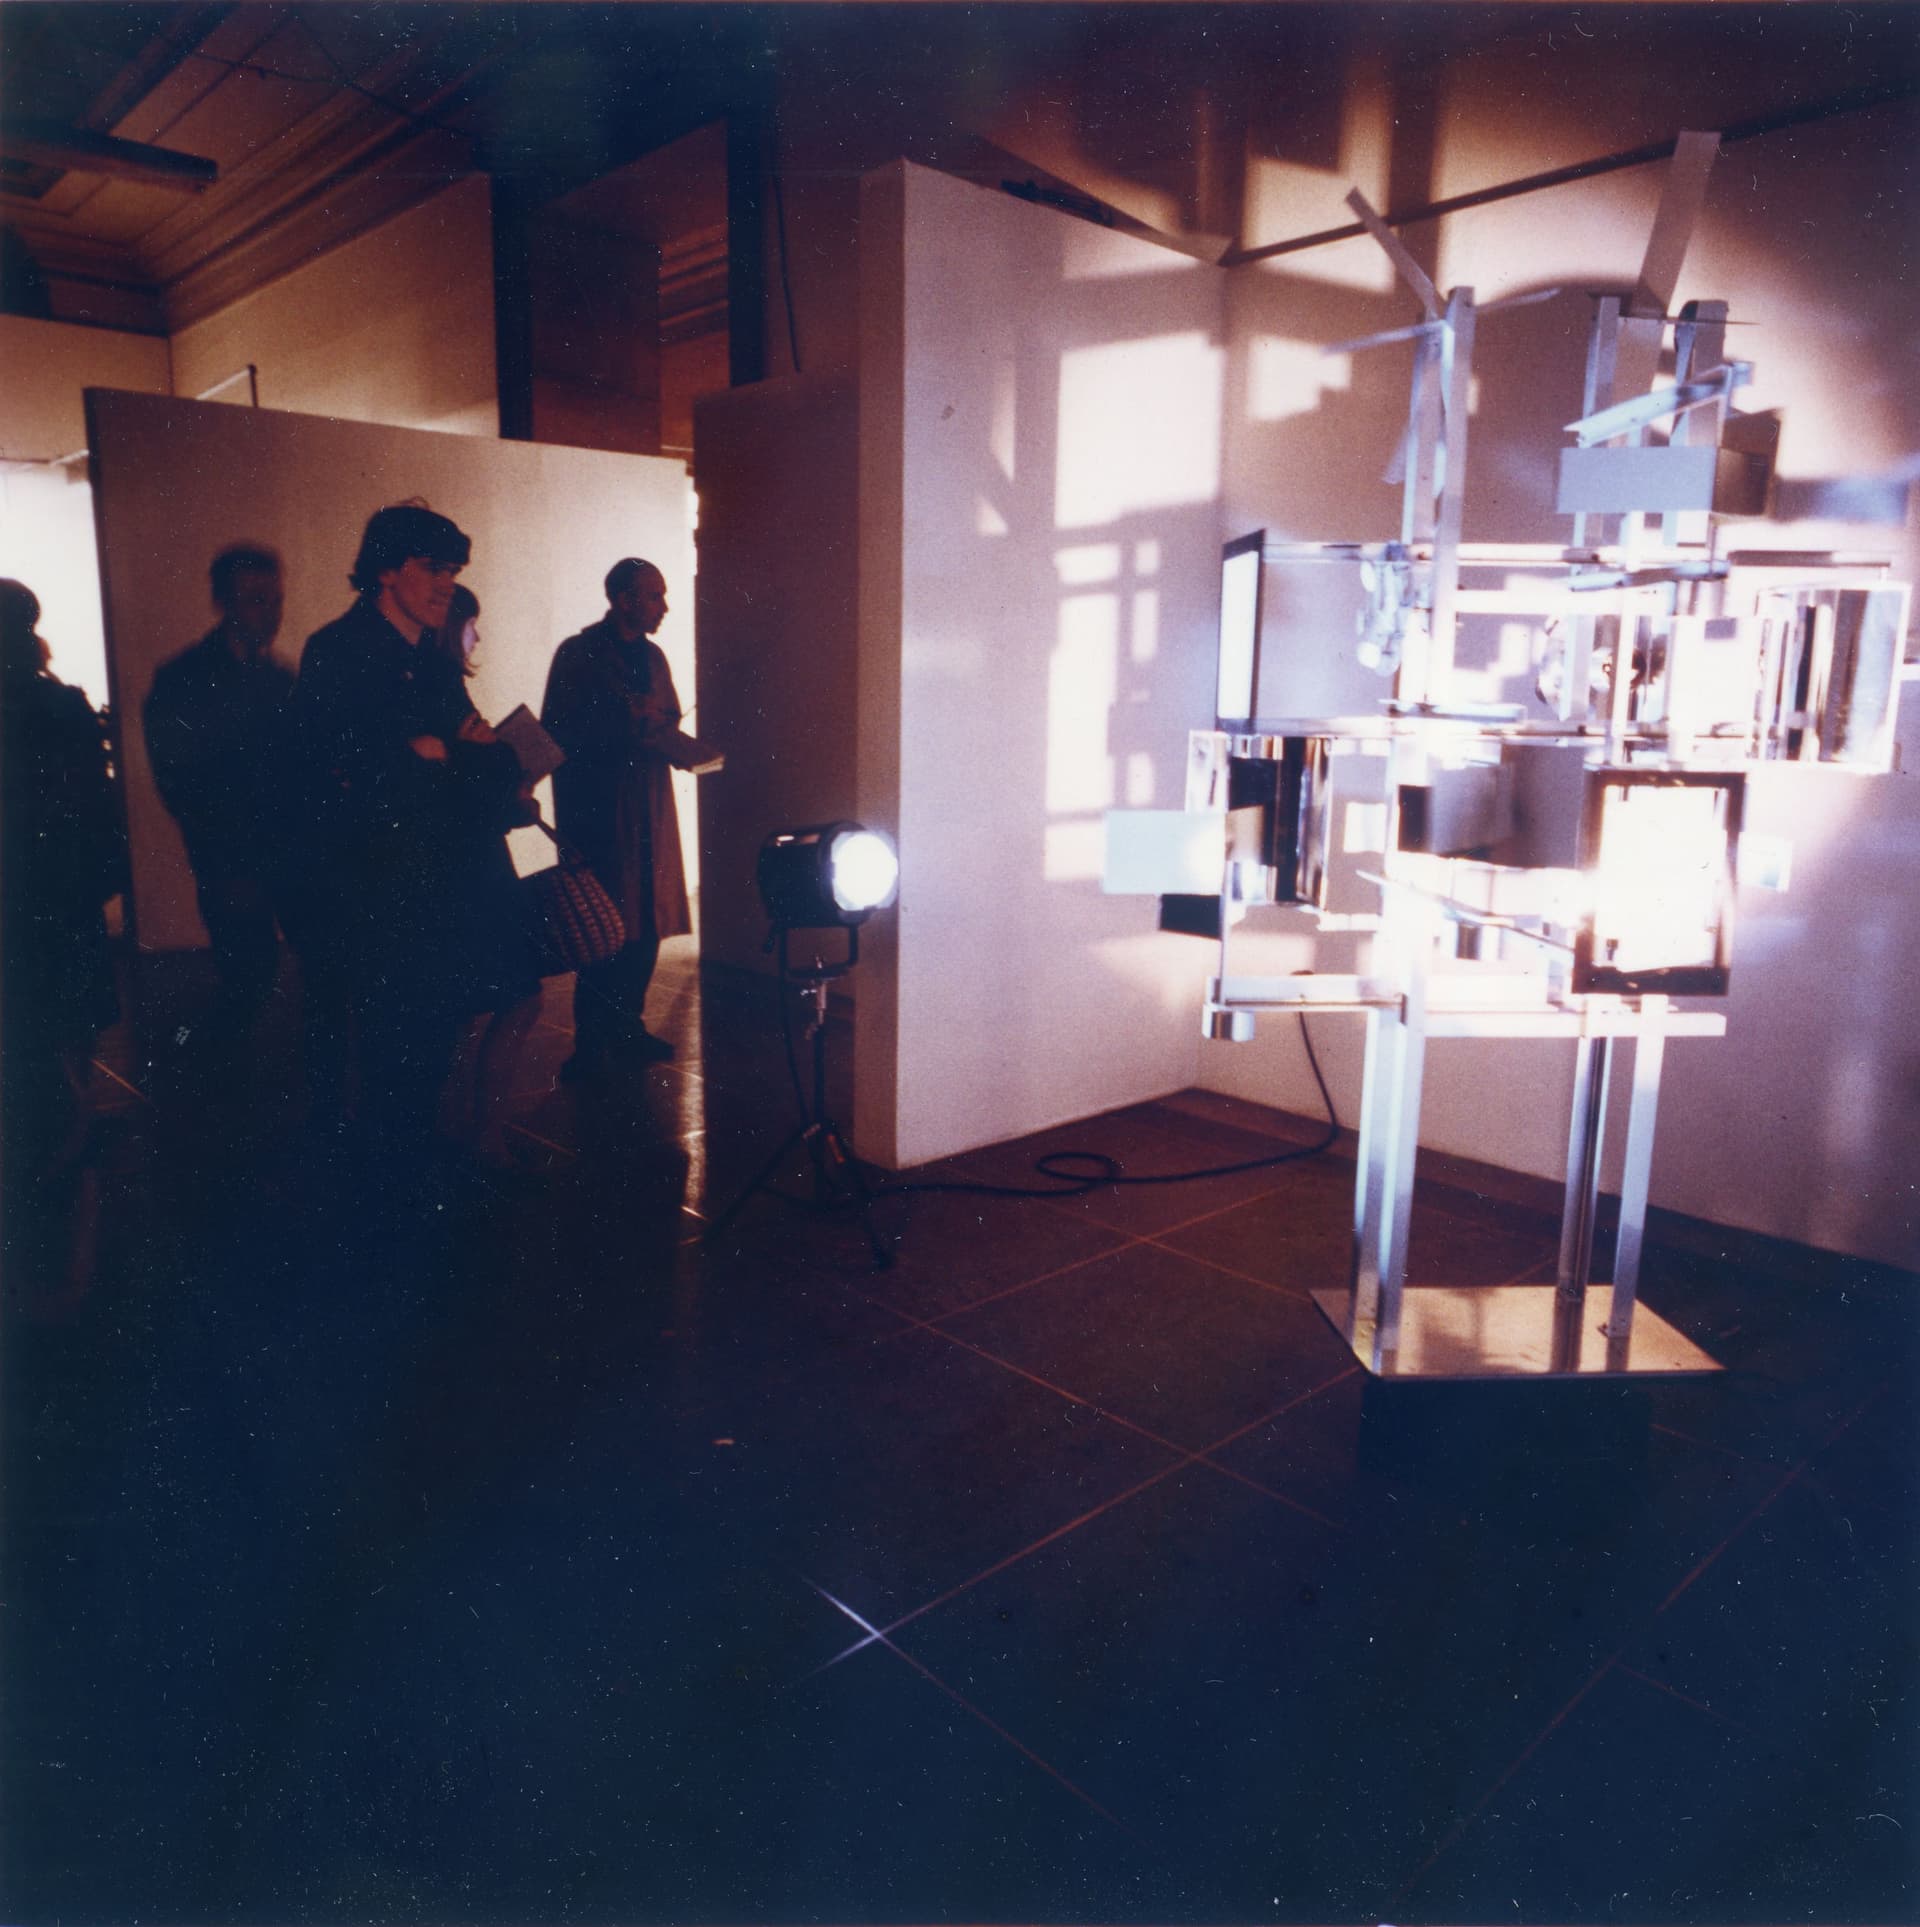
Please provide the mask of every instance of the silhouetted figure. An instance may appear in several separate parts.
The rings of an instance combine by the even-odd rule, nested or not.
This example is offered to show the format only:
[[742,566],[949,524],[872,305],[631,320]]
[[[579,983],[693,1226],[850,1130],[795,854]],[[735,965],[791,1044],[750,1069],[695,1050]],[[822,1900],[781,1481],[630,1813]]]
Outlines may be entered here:
[[241,1010],[258,1006],[274,985],[278,960],[275,913],[284,861],[286,715],[294,674],[270,654],[284,611],[281,566],[273,550],[238,544],[216,555],[210,570],[212,597],[222,619],[204,638],[157,670],[142,712],[148,752],[158,792],[179,825],[195,879],[197,904],[211,943],[224,999]]
[[[450,771],[465,815],[452,828],[448,851],[450,936],[465,977],[463,1010],[488,1015],[477,1050],[470,1126],[472,1149],[481,1162],[497,1168],[514,1164],[503,1132],[520,1058],[542,1003],[539,959],[505,832],[534,822],[537,812],[515,751],[497,739],[469,703],[449,748]],[[425,641],[465,678],[471,677],[479,641],[477,597],[463,584],[455,586],[446,622]]]
[[645,1030],[644,1003],[662,939],[692,929],[666,744],[683,715],[664,653],[650,639],[668,612],[665,579],[652,563],[629,557],[615,564],[605,579],[608,615],[560,645],[550,670],[541,720],[569,758],[554,775],[556,829],[582,854],[613,898],[625,923],[628,941],[609,962],[578,973],[574,994],[575,1049],[562,1075],[599,1079],[622,1064],[671,1058],[672,1046]]
[[37,633],[39,601],[25,585],[8,578],[0,581],[0,1040],[9,1271],[22,1264],[46,1281],[45,1264],[70,1253],[50,1250],[51,1235],[70,1226],[86,1130],[87,1057],[96,1034],[119,1014],[103,906],[126,886],[125,824],[111,782],[102,727],[84,692],[52,677],[47,646]]
[[[464,1017],[471,1011],[456,926],[459,893],[453,883],[473,809],[465,769],[454,764],[451,747],[476,725],[459,667],[422,640],[447,622],[455,580],[470,554],[469,538],[450,520],[419,504],[381,508],[368,522],[350,579],[360,598],[346,614],[308,638],[290,708],[294,743],[308,801],[304,817],[306,966],[350,1007],[358,1053],[361,1117],[376,1153],[418,1151],[425,1143]],[[309,1066],[320,1113],[337,1099],[342,1066]],[[489,745],[501,759],[514,760],[507,745]]]

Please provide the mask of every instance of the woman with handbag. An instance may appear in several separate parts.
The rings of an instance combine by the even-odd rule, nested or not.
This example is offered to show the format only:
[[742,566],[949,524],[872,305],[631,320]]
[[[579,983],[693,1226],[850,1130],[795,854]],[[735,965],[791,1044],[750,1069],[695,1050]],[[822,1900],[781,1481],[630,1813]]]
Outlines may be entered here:
[[445,621],[424,640],[452,675],[448,685],[452,727],[446,737],[450,783],[460,805],[447,841],[448,957],[461,1010],[487,1016],[476,1054],[468,1139],[475,1158],[496,1169],[514,1166],[504,1133],[520,1060],[541,1006],[540,961],[507,842],[508,830],[533,823],[538,814],[514,753],[478,714],[465,690],[479,645],[478,598],[464,584],[455,586]]

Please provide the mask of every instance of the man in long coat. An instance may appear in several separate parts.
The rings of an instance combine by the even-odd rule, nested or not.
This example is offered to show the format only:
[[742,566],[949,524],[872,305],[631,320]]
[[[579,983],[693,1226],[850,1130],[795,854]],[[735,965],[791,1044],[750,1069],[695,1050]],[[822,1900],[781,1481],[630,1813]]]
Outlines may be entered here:
[[541,721],[568,756],[554,776],[556,829],[586,860],[618,905],[627,932],[626,944],[610,961],[577,974],[574,997],[575,1049],[562,1074],[570,1079],[603,1077],[626,1063],[657,1061],[672,1056],[672,1045],[645,1030],[644,1003],[662,939],[692,929],[668,756],[682,713],[665,655],[651,639],[668,610],[665,579],[651,562],[629,557],[615,564],[605,579],[608,615],[560,644],[550,669]]

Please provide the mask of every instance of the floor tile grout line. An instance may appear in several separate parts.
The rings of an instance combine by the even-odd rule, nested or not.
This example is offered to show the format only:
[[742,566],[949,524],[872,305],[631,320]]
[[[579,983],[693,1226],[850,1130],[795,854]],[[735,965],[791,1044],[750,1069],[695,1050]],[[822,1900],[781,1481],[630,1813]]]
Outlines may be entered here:
[[[1440,1844],[1391,1897],[1396,1904],[1474,1822],[1489,1803],[1609,1671],[1616,1667],[1656,1689],[1670,1692],[1682,1702],[1748,1733],[1752,1731],[1623,1664],[1619,1650],[1609,1657],[1450,1832]],[[1648,1619],[1657,1619],[1717,1561],[1742,1534],[1762,1516],[1781,1494],[1799,1479],[1814,1455],[1810,1454],[1787,1472],[1743,1521],[1681,1581]],[[1868,1410],[1887,1388],[1882,1383],[1826,1436],[1815,1452],[1825,1450]]]
[[1193,1461],[1220,1475],[1236,1482],[1334,1531],[1344,1533],[1347,1529],[1342,1523],[1238,1470],[1215,1459],[1208,1453],[1194,1454]]
[[1801,1475],[1809,1461],[1804,1459],[1788,1469],[1753,1509],[1707,1554],[1682,1578],[1655,1609],[1651,1617],[1659,1618],[1710,1569]]
[[1111,1258],[1148,1241],[1121,1233],[1122,1242],[988,1294],[924,1322],[927,1330],[939,1329],[945,1319],[960,1317],[986,1305],[1000,1302],[1006,1298],[1069,1274],[1104,1259]]
[[506,1127],[531,1140],[570,1159],[576,1159],[580,1155],[578,1151],[545,1137],[519,1122],[510,1120]]
[[1889,1391],[1891,1380],[1883,1380],[1870,1392],[1828,1433],[1824,1436],[1809,1457],[1809,1462],[1829,1449]]
[[1268,1200],[1287,1188],[1285,1181],[1277,1180],[1270,1185],[1175,1223],[1162,1227],[1154,1233],[1140,1235],[1155,1240],[1177,1232],[1185,1231],[1238,1208]]
[[1718,1561],[1721,1556],[1792,1486],[1799,1481],[1816,1457],[1831,1447],[1886,1391],[1888,1383],[1884,1381],[1871,1392],[1805,1456],[1789,1468],[1753,1510],[1711,1551],[1689,1572],[1655,1610],[1653,1617],[1661,1616]]
[[[1202,1450],[1188,1451],[1134,1426],[1129,1429],[1142,1430],[1142,1435],[1181,1454],[1177,1459],[1132,1487],[1058,1527],[1034,1541],[889,1624],[884,1630],[887,1635],[896,1632],[912,1621],[941,1606],[1010,1567],[1149,1488],[1168,1476],[1196,1463],[1206,1463],[1213,1471],[1226,1473],[1228,1469],[1213,1462],[1208,1455],[1273,1422],[1359,1372],[1359,1366],[1349,1366],[1333,1377],[1293,1397],[1281,1405],[1214,1441]],[[868,1642],[861,1641],[836,1656],[826,1664],[835,1664],[850,1656]],[[1074,1398],[1074,1402],[1086,1404],[1084,1400]],[[1125,1426],[1126,1420],[1115,1420]],[[1100,1409],[1089,1405],[1087,1409]],[[1331,1526],[1335,1522],[1323,1521]]]
[[[907,1321],[900,1331],[883,1334],[878,1342],[886,1342],[916,1330],[941,1337],[988,1363],[994,1364],[1050,1393],[1066,1399],[1169,1450],[1185,1455],[1185,1463],[1198,1463],[1338,1532],[1347,1528],[1309,1506],[1229,1466],[1217,1462],[1209,1455],[1248,1432],[1270,1422],[1292,1407],[1292,1401],[1206,1447],[1197,1449],[1186,1447],[1078,1394],[1044,1379],[1009,1361],[961,1338],[933,1322],[915,1320],[885,1302],[856,1292],[855,1296],[879,1309],[893,1310]],[[1345,1368],[1331,1380],[1301,1396],[1308,1398],[1356,1373],[1357,1366]],[[1061,1269],[1068,1271],[1079,1268],[1077,1264]],[[1142,1238],[1135,1243],[1151,1243]],[[1031,1283],[1045,1282],[1038,1278]]]
[[1118,1819],[1060,1771],[934,1673],[931,1669],[822,1588],[814,1586],[819,1593],[876,1641],[961,1707],[974,1718],[1111,1824],[1118,1826]]
[[[1316,1303],[1311,1289],[1292,1286],[1266,1279],[1198,1253],[1167,1244],[1165,1240],[1169,1234],[1188,1228],[1184,1225],[1168,1227],[1166,1231],[1142,1235],[1136,1242],[1148,1244],[1178,1257],[1202,1264],[1225,1275],[1307,1304]],[[1527,1282],[1528,1274],[1554,1262],[1549,1258],[1538,1258],[1508,1276],[1490,1281],[1480,1289],[1498,1289]],[[1192,1224],[1204,1223],[1206,1219],[1195,1219]]]
[[955,1599],[1145,1491],[1183,1467],[1185,1459],[1171,1462],[1132,1486],[1112,1496],[955,1585],[835,1655],[814,1671],[824,1671]]
[[1182,1445],[1121,1414],[1109,1410],[1091,1399],[1045,1379],[1007,1359],[941,1328],[929,1326],[928,1331],[965,1351],[1073,1404],[1078,1405],[1170,1451],[1183,1456],[1198,1456],[1194,1449]]
[[1670,1685],[1626,1664],[1616,1656],[1616,1666],[1618,1671],[1708,1717],[1720,1722],[1749,1737],[1757,1740],[1763,1737],[1755,1728],[1679,1691]]
[[1655,1421],[1650,1424],[1650,1430],[1705,1451],[1732,1459],[1739,1463],[1752,1466],[1778,1468],[1783,1461],[1758,1457],[1672,1426]]
[[92,1065],[117,1084],[151,1108],[154,1102],[150,1095],[121,1075],[96,1056],[89,1060]]
[[1314,1302],[1310,1291],[1265,1279],[1214,1259],[1175,1247],[1164,1242],[1164,1234],[1154,1234],[1138,1240],[1172,1256],[1205,1266],[1237,1281],[1250,1284],[1297,1302],[1310,1305]]
[[1205,1457],[1272,1423],[1288,1413],[1359,1374],[1362,1368],[1355,1362],[1344,1366],[1331,1377],[1286,1401],[1283,1405],[1242,1426],[1209,1444],[1198,1456]]
[[1605,1660],[1498,1777],[1476,1803],[1453,1826],[1430,1855],[1392,1893],[1389,1904],[1397,1906],[1421,1878],[1430,1871],[1479,1818],[1482,1813],[1618,1662],[1617,1651]]

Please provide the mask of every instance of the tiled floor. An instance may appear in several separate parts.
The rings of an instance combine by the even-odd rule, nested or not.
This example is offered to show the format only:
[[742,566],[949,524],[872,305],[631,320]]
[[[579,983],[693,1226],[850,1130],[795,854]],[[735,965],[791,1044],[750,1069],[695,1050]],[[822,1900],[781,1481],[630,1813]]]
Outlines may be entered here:
[[[568,1042],[557,997],[528,1066],[518,1181],[436,1169],[390,1194],[302,1137],[284,1021],[241,1054],[208,1055],[194,984],[159,971],[100,1053],[99,1240],[89,1289],[49,1299],[16,1273],[5,1338],[4,1919],[19,1922],[462,1920],[1899,1921],[1915,1919],[1914,1336],[1920,1278],[1743,1244],[1740,1261],[1655,1249],[1646,1296],[1733,1368],[1716,1380],[1637,1387],[1372,1388],[1304,1294],[1342,1275],[1348,1168],[1330,1159],[1050,1202],[941,1190],[884,1197],[874,1215],[896,1264],[873,1269],[856,1220],[756,1197],[718,1240],[695,1241],[794,1122],[771,1007],[701,978],[671,946],[652,1011],[680,1053],[616,1102],[547,1087]],[[1174,1099],[957,1161],[928,1177],[1026,1185],[1038,1149],[1095,1148],[1137,1173],[1208,1167],[1274,1151],[1276,1121],[1217,1102]],[[1425,1275],[1486,1283],[1551,1276],[1549,1227],[1435,1186],[1416,1220]]]

